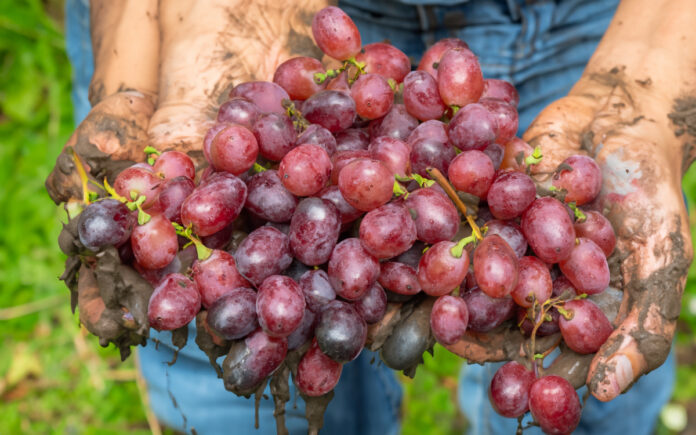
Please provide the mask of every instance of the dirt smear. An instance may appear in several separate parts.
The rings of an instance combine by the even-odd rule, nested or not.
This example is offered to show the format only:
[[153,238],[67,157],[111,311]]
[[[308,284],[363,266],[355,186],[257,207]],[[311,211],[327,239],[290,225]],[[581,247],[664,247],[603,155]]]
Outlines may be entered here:
[[672,112],[667,116],[671,120],[675,127],[675,136],[679,137],[685,134],[691,136],[689,139],[685,140],[683,153],[684,159],[682,166],[682,173],[686,171],[696,158],[696,97],[692,96],[678,97],[674,102]]

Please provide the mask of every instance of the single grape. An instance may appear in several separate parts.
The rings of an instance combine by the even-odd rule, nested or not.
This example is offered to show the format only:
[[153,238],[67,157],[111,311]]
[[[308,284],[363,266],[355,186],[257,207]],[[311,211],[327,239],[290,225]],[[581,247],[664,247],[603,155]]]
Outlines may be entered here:
[[581,416],[581,407],[577,393],[569,382],[562,377],[551,375],[542,377],[534,382],[529,391],[529,408],[533,417],[540,425],[542,430],[548,434],[571,434],[578,424]]
[[305,301],[304,296],[298,284],[291,277],[279,275],[271,275],[265,279],[259,287],[256,302],[256,310],[260,325],[267,334],[273,336],[286,337],[300,326],[305,308]]
[[230,224],[239,216],[247,197],[247,187],[243,181],[231,174],[223,173],[216,173],[200,184],[183,202],[181,208],[181,221],[184,226],[192,225],[194,233],[200,236],[206,236],[216,233]]
[[422,57],[417,69],[420,71],[426,71],[436,79],[438,78],[439,63],[444,53],[451,48],[468,48],[468,45],[463,41],[457,38],[445,38],[440,40],[426,50]]
[[441,121],[437,120],[429,120],[422,123],[411,132],[406,141],[410,148],[417,141],[421,139],[430,139],[444,143],[449,140],[447,133],[447,124],[445,124]]
[[577,237],[583,237],[591,240],[601,248],[607,258],[610,256],[614,249],[616,244],[616,236],[609,220],[602,214],[596,211],[584,211],[586,219],[582,221],[575,222],[574,226],[575,232]]
[[201,237],[201,242],[207,247],[213,249],[225,249],[228,245],[237,229],[234,222],[217,232],[210,235]]
[[355,24],[347,14],[337,7],[331,6],[326,6],[314,15],[312,22],[312,34],[317,45],[324,53],[333,58],[339,60],[345,60],[355,56],[360,52],[361,46],[361,41],[360,34]]
[[235,175],[239,175],[249,170],[253,165],[258,155],[259,149],[257,141],[253,133],[243,126],[237,125],[231,125],[221,130],[213,139],[210,148],[211,163],[216,170],[228,172]]
[[391,171],[395,175],[405,177],[410,174],[410,147],[404,142],[398,139],[384,136],[374,139],[370,144],[368,149],[374,159],[382,161]]
[[166,151],[157,157],[153,167],[154,172],[166,180],[170,180],[174,178],[182,176],[192,180],[195,178],[195,167],[193,161],[187,154],[177,151]]
[[325,150],[319,146],[311,144],[304,144],[295,148],[286,154],[281,161],[278,170],[278,174],[285,188],[293,194],[299,196],[308,196],[313,195],[322,189],[330,178],[332,169],[331,159]]
[[149,269],[158,269],[167,266],[174,258],[178,251],[178,239],[174,228],[169,220],[164,216],[160,214],[153,214],[148,222],[143,225],[137,225],[133,230],[131,236],[131,241],[133,252],[137,262],[143,267]]
[[370,137],[375,138],[383,136],[387,136],[402,140],[406,140],[410,134],[418,125],[418,119],[409,114],[403,104],[394,104],[392,108],[383,118],[372,121],[369,126],[370,133]]
[[238,287],[248,287],[249,283],[238,271],[234,257],[227,252],[218,249],[214,249],[210,257],[204,260],[197,259],[192,266],[192,276],[200,293],[203,307],[208,308],[212,306],[215,301],[227,292]]
[[459,258],[452,253],[452,249],[456,243],[448,241],[441,241],[431,246],[422,256],[418,266],[417,274],[419,283],[423,291],[429,295],[434,296],[441,296],[450,293],[458,287],[465,278],[469,267],[469,257],[465,249]]
[[[209,129],[204,137],[202,146],[205,159],[209,162],[211,161],[210,148],[213,140],[216,135],[222,130],[230,125],[229,123],[225,122],[221,122],[215,124]],[[214,169],[209,165],[201,176],[200,181],[207,179],[202,175],[215,173],[214,172]]]
[[171,273],[164,278],[154,290],[149,300],[148,307],[148,320],[151,327],[159,331],[164,330],[174,330],[186,325],[193,320],[200,309],[201,305],[199,293],[194,282],[184,275],[177,273]]
[[217,119],[217,123],[222,123],[237,124],[245,127],[251,130],[253,125],[260,115],[259,110],[252,102],[242,98],[234,98],[223,103],[218,110]]
[[477,150],[482,151],[495,142],[498,134],[498,121],[495,115],[482,105],[477,103],[472,103],[461,108],[452,119],[448,125],[447,130],[450,143],[456,147],[463,151],[472,150]]
[[289,266],[292,260],[288,236],[277,229],[269,226],[264,226],[253,231],[241,242],[234,255],[237,265],[237,270],[247,279],[258,286],[269,276],[279,274]]
[[489,189],[495,177],[495,170],[492,162],[489,157],[480,151],[474,150],[464,151],[458,155],[452,160],[448,169],[448,177],[450,181],[455,189],[469,193],[485,200]]
[[328,393],[338,384],[342,370],[342,364],[333,360],[322,352],[315,340],[301,359],[297,367],[297,374],[295,380],[298,390],[305,395],[312,397],[317,397]]
[[411,171],[426,177],[428,176],[426,169],[432,167],[437,169],[446,175],[451,161],[455,157],[456,153],[453,147],[448,143],[439,142],[433,139],[421,139],[413,143],[410,157],[411,167]]
[[522,215],[521,226],[524,235],[535,254],[543,261],[550,264],[557,263],[565,259],[570,255],[575,243],[575,233],[572,221],[564,205],[556,199],[548,197],[543,197],[535,200]]
[[434,120],[440,118],[444,114],[446,107],[441,98],[438,89],[437,81],[431,75],[424,71],[412,71],[405,77],[404,82],[403,96],[404,104],[408,113],[422,121]]
[[495,234],[504,239],[513,250],[518,258],[522,258],[526,253],[528,245],[520,226],[513,221],[490,220],[484,225],[487,229],[485,234],[487,236]]
[[337,141],[331,133],[330,131],[317,124],[312,124],[297,138],[296,143],[301,144],[313,144],[324,148],[328,155],[331,156],[337,151]]
[[611,335],[613,328],[606,316],[594,302],[586,299],[568,301],[564,303],[563,310],[569,314],[568,319],[561,310],[559,321],[559,325],[564,341],[569,348],[580,354],[588,354],[597,352],[601,346],[607,339]]
[[610,273],[606,257],[602,250],[591,240],[580,236],[572,249],[570,255],[559,263],[560,268],[563,273],[580,293],[594,294],[602,292],[608,287],[610,280]]
[[352,305],[346,302],[336,300],[329,303],[320,314],[320,319],[315,331],[317,343],[322,352],[336,362],[345,363],[354,360],[360,353],[365,343],[367,334],[367,327],[365,321]]
[[132,196],[145,196],[146,200],[142,204],[142,208],[147,208],[153,205],[156,201],[157,196],[164,180],[153,172],[151,167],[132,166],[125,169],[119,173],[114,181],[113,188],[118,194],[127,199],[136,199]]
[[351,92],[350,91],[350,85],[348,81],[348,76],[346,71],[343,71],[334,78],[329,81],[326,86],[326,90],[330,90],[342,92],[350,97]]
[[564,293],[567,295],[573,296],[577,294],[577,290],[567,277],[560,275],[553,282],[552,293],[554,297],[562,296]]
[[370,286],[376,281],[380,271],[379,261],[365,250],[362,246],[359,239],[355,238],[347,238],[337,244],[330,258],[328,265],[328,275],[332,286],[338,295],[347,300],[356,300],[362,297]]
[[373,324],[379,322],[385,315],[387,307],[387,296],[383,288],[379,283],[376,282],[371,285],[363,296],[359,299],[353,302],[353,306],[359,314],[360,314],[367,324]]
[[114,199],[107,198],[90,204],[82,211],[78,217],[78,235],[81,243],[88,249],[93,251],[97,251],[106,246],[120,246],[126,243],[130,236],[136,221],[135,217],[131,212],[126,205]]
[[553,179],[553,185],[559,189],[564,189],[568,192],[565,197],[565,202],[574,202],[578,205],[586,204],[596,198],[600,191],[602,186],[602,175],[601,170],[596,162],[590,157],[579,155],[574,155],[565,159],[559,167]]
[[364,213],[351,206],[345,199],[340,192],[338,186],[332,185],[321,190],[317,195],[318,197],[329,201],[333,203],[339,211],[341,222],[344,225],[354,221]]
[[300,56],[285,61],[276,68],[272,81],[283,88],[293,100],[305,100],[325,87],[327,83],[317,84],[314,78],[315,73],[325,73],[325,70],[320,61],[316,59],[308,57]]
[[501,100],[493,99],[482,99],[478,102],[493,114],[496,118],[498,128],[496,142],[500,144],[505,144],[513,138],[517,132],[518,128],[518,115],[516,107]]
[[454,48],[445,51],[440,60],[437,70],[437,77],[439,92],[444,103],[448,106],[455,105],[461,107],[478,101],[483,91],[483,78],[479,62],[473,52],[466,48]]
[[478,285],[488,296],[495,298],[500,298],[509,295],[516,287],[518,280],[518,259],[511,247],[499,235],[491,235],[484,238],[475,249],[473,257],[474,273],[475,278]]
[[337,146],[337,151],[360,150],[367,150],[370,140],[369,134],[367,134],[364,130],[356,128],[350,128],[336,133],[335,138]]
[[378,160],[370,159],[355,159],[344,166],[341,170],[338,177],[338,186],[342,195],[349,204],[359,210],[364,211],[369,211],[388,203],[392,196],[394,179],[389,169],[383,163]]
[[318,124],[327,129],[333,133],[349,128],[353,123],[356,117],[356,106],[354,100],[343,92],[331,90],[325,90],[317,93],[306,100],[303,105],[303,116],[311,123]]
[[395,293],[403,295],[414,295],[421,291],[421,287],[418,281],[417,272],[415,268],[409,265],[399,262],[382,262],[380,268],[380,273],[378,281],[383,287]]
[[287,337],[288,345],[288,350],[293,350],[300,347],[309,341],[314,338],[314,333],[318,320],[318,314],[316,314],[307,307],[305,307],[301,325]]
[[351,95],[355,102],[356,110],[357,114],[365,119],[375,119],[384,116],[392,107],[394,100],[394,93],[392,89],[385,78],[377,74],[366,73],[361,75],[353,84],[351,88]]
[[254,124],[252,130],[258,144],[259,152],[264,158],[273,161],[279,161],[290,151],[295,147],[296,133],[292,122],[289,117],[284,114],[271,113],[261,116]]
[[522,416],[529,408],[529,393],[532,385],[536,379],[533,372],[521,364],[515,361],[510,361],[499,368],[493,377],[489,389],[489,396],[494,409],[501,415],[508,418],[516,418]]
[[253,103],[258,109],[260,113],[271,113],[284,114],[286,111],[282,104],[282,100],[289,100],[290,98],[286,91],[276,83],[264,81],[253,81],[241,83],[234,87],[230,94],[230,98],[243,98]]
[[504,220],[516,218],[524,212],[536,198],[536,186],[530,177],[524,173],[512,171],[499,171],[490,187],[488,191],[487,200],[489,209],[493,215],[498,219]]
[[405,202],[406,207],[411,211],[412,216],[415,216],[415,221],[418,240],[431,244],[446,240],[452,239],[458,230],[460,222],[459,215],[454,205],[446,195],[432,189],[422,188],[411,192]]
[[483,92],[480,99],[496,99],[501,100],[517,108],[519,104],[519,95],[515,87],[510,83],[504,80],[498,79],[484,79],[484,85]]
[[552,283],[551,276],[547,267],[542,261],[535,257],[529,256],[525,256],[519,259],[518,268],[518,281],[516,286],[511,295],[517,304],[523,307],[531,307],[535,301],[537,305],[549,299],[552,293]]
[[223,380],[226,389],[240,395],[251,394],[258,388],[259,384],[278,368],[287,355],[288,344],[286,338],[268,336],[260,327],[242,339],[233,343],[223,363]]
[[300,278],[298,282],[301,289],[304,295],[307,307],[314,312],[318,313],[330,302],[336,299],[336,293],[331,285],[328,274],[323,269],[312,269],[304,273]]
[[366,149],[364,150],[353,150],[337,151],[332,157],[332,162],[333,168],[331,176],[331,183],[337,185],[338,183],[338,178],[341,171],[347,164],[356,159],[361,158],[371,158],[372,154]]
[[181,224],[181,206],[185,199],[192,193],[195,188],[194,182],[190,179],[184,176],[180,176],[166,181],[163,185],[158,195],[156,203],[153,207],[158,210],[171,221]]
[[253,175],[247,182],[248,192],[245,207],[254,214],[263,219],[273,222],[281,223],[289,221],[296,209],[298,203],[298,199],[284,187],[277,171],[271,169]]
[[402,51],[390,44],[381,42],[368,44],[363,46],[361,51],[356,56],[356,61],[365,63],[364,70],[368,73],[378,74],[387,79],[392,79],[398,83],[402,82],[411,69],[411,64],[409,58]]
[[435,302],[432,309],[430,317],[430,326],[433,334],[437,341],[444,345],[451,345],[457,342],[464,334],[468,325],[469,311],[466,302],[461,298],[455,296],[445,295],[438,298]]
[[312,266],[319,265],[327,262],[338,240],[341,227],[340,212],[330,201],[314,197],[303,199],[298,205],[291,219],[289,235],[290,247],[295,258],[307,265]]
[[359,225],[359,237],[363,247],[376,258],[383,259],[394,257],[408,250],[416,240],[416,225],[407,208],[401,203],[388,203],[367,213]]
[[257,295],[255,291],[251,289],[242,287],[238,287],[228,291],[217,299],[208,309],[207,320],[209,327],[226,340],[235,340],[244,337],[253,331],[259,326],[257,321],[256,304]]
[[469,316],[468,327],[471,331],[478,332],[488,332],[494,329],[513,316],[515,311],[515,304],[511,297],[496,298],[492,298],[482,291],[479,287],[476,286],[461,296],[466,303],[469,309]]

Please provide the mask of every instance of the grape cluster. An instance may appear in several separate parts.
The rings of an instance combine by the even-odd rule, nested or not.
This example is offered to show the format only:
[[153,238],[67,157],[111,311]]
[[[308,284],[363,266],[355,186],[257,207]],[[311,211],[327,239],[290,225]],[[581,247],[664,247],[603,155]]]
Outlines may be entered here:
[[319,60],[300,56],[279,65],[272,80],[239,83],[219,109],[216,122],[201,144],[208,167],[197,172],[188,154],[147,149],[151,160],[122,170],[112,185],[103,185],[110,197],[90,203],[79,216],[79,239],[92,252],[116,245],[123,264],[130,264],[155,287],[147,309],[150,326],[158,330],[179,330],[203,313],[201,326],[226,353],[222,374],[226,389],[245,396],[258,390],[293,350],[300,353],[292,375],[299,392],[308,397],[324,396],[338,384],[343,364],[355,359],[365,347],[369,328],[379,328],[390,302],[404,302],[417,297],[434,299],[429,322],[432,336],[445,346],[457,343],[467,331],[493,333],[500,328],[514,328],[532,339],[526,363],[510,362],[498,369],[489,389],[494,408],[505,417],[518,418],[528,411],[547,433],[570,433],[580,420],[580,404],[572,386],[564,378],[542,375],[544,354],[535,354],[534,339],[560,332],[566,346],[580,354],[595,353],[612,331],[612,325],[600,308],[586,297],[603,291],[610,284],[607,258],[614,250],[615,236],[609,221],[591,207],[603,184],[600,168],[590,157],[573,155],[542,180],[529,175],[544,156],[516,136],[518,92],[506,81],[483,78],[477,58],[460,39],[443,39],[428,49],[414,72],[406,55],[388,42],[363,45],[353,20],[335,6],[317,12],[311,27],[320,50],[341,63],[328,71]]

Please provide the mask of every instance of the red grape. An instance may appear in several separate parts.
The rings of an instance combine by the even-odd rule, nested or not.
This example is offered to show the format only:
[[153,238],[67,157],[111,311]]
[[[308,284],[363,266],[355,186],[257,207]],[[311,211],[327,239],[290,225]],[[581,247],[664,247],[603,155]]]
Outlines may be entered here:
[[581,416],[581,407],[577,393],[568,381],[559,376],[551,375],[542,377],[534,382],[529,391],[529,408],[534,418],[540,425],[542,430],[548,434],[571,434],[578,424]]
[[488,98],[501,100],[517,108],[519,101],[519,95],[515,87],[510,83],[504,80],[498,79],[484,79],[484,85],[483,92],[480,99]]
[[564,205],[557,200],[549,197],[543,197],[535,200],[523,214],[521,221],[521,227],[524,235],[535,254],[543,261],[550,264],[560,262],[569,256],[575,244],[575,233],[572,221]]
[[328,275],[324,270],[317,269],[307,271],[299,278],[299,285],[304,295],[307,307],[315,313],[320,313],[323,307],[336,298],[336,294],[331,285]]
[[208,308],[221,296],[232,289],[236,288],[249,286],[248,281],[238,272],[234,257],[230,254],[224,251],[218,249],[214,249],[210,257],[204,260],[197,259],[192,266],[192,276],[200,293],[203,307]]
[[257,295],[255,291],[251,289],[242,287],[238,287],[231,290],[228,288],[226,293],[218,298],[209,308],[206,320],[209,326],[223,338],[227,340],[235,340],[244,337],[253,331],[259,326],[257,321],[256,304]]
[[95,251],[110,245],[115,246],[119,246],[124,244],[128,241],[136,221],[135,217],[131,212],[126,205],[114,199],[107,198],[93,203],[87,206],[80,214],[78,218],[78,235],[81,243],[88,249]]
[[337,7],[331,6],[327,6],[315,14],[312,23],[312,32],[316,43],[319,48],[330,57],[339,60],[345,60],[355,56],[360,52],[361,46],[361,41],[360,34],[355,24],[347,14]]
[[300,326],[305,308],[305,301],[304,296],[298,284],[291,277],[279,275],[271,275],[265,279],[259,287],[256,302],[256,310],[259,322],[264,331],[271,336],[286,337]]
[[428,176],[426,169],[430,167],[436,168],[443,173],[447,173],[449,166],[451,160],[455,157],[456,153],[453,147],[448,143],[438,142],[437,140],[428,138],[421,139],[413,143],[410,157],[412,173],[417,173],[425,177]]
[[444,52],[440,60],[437,70],[437,78],[439,91],[443,101],[448,106],[455,105],[461,107],[478,101],[483,91],[483,78],[479,62],[475,55],[468,48],[454,48]]
[[324,148],[329,156],[332,156],[337,150],[337,141],[331,133],[330,131],[317,124],[312,124],[297,138],[296,143],[301,144],[314,144]]
[[504,154],[504,150],[502,146],[496,143],[492,143],[482,151],[491,159],[491,160],[496,170],[500,169]]
[[485,223],[486,229],[486,236],[496,234],[503,238],[514,251],[518,258],[522,258],[526,253],[528,245],[520,226],[513,221],[492,220]]
[[218,110],[217,121],[219,123],[228,123],[241,125],[251,130],[254,123],[255,123],[260,114],[258,109],[254,103],[242,98],[234,98],[223,103]]
[[468,45],[462,40],[455,38],[446,38],[440,40],[426,50],[422,57],[417,69],[420,71],[426,71],[436,79],[438,78],[439,63],[444,53],[451,48],[468,48]]
[[141,206],[147,208],[154,204],[164,180],[153,172],[151,166],[149,169],[138,166],[132,166],[120,172],[116,178],[113,185],[114,190],[120,195],[130,200],[133,194],[137,196],[144,195],[146,199]]
[[195,189],[195,185],[193,181],[186,177],[180,176],[169,180],[164,183],[158,195],[154,208],[158,209],[161,213],[171,221],[181,224],[181,206],[184,201]]
[[161,214],[153,214],[148,222],[143,225],[139,225],[134,228],[131,235],[131,241],[133,252],[137,262],[143,267],[149,269],[158,269],[167,266],[174,258],[178,251],[178,239],[174,228],[169,220]]
[[448,177],[450,181],[455,189],[469,193],[485,200],[495,175],[495,170],[489,157],[480,151],[474,150],[462,152],[451,161],[448,170]]
[[383,262],[380,266],[380,274],[377,281],[385,288],[392,292],[403,295],[413,295],[421,291],[421,287],[418,281],[416,269],[409,265],[399,262]]
[[352,206],[345,200],[339,190],[338,186],[333,185],[325,188],[317,194],[317,196],[333,203],[339,211],[341,222],[343,224],[347,224],[354,221],[364,213]]
[[304,144],[295,148],[286,154],[281,161],[278,170],[278,174],[285,188],[296,196],[309,196],[314,194],[321,190],[328,181],[330,177],[332,168],[331,160],[326,151],[319,146],[311,144]]
[[500,144],[505,144],[514,137],[518,129],[518,114],[515,107],[501,100],[491,99],[482,99],[478,102],[487,109],[496,117],[498,129],[496,142]]
[[364,211],[369,211],[388,203],[392,196],[394,179],[392,173],[383,163],[378,160],[370,159],[355,159],[344,166],[341,170],[338,177],[338,186],[342,195],[349,204],[359,210]]
[[353,123],[356,117],[356,106],[354,100],[343,92],[330,90],[324,90],[315,94],[305,101],[303,105],[303,116],[311,123],[318,124],[327,129],[333,133],[349,128]]
[[512,171],[499,171],[489,189],[487,197],[488,205],[491,212],[497,219],[507,220],[520,216],[530,205],[535,200],[536,194],[536,186],[530,177],[524,173]]
[[370,136],[374,138],[382,136],[388,136],[402,140],[406,140],[410,134],[418,125],[418,120],[407,112],[406,107],[402,104],[394,104],[389,112],[381,119],[373,120],[370,124]]
[[438,120],[430,120],[422,123],[412,131],[408,137],[407,142],[410,147],[417,141],[421,139],[426,139],[426,138],[438,141],[443,143],[449,140],[447,133],[447,125]]
[[[533,321],[528,309],[523,307],[518,307],[517,316],[517,324],[525,336],[530,336],[536,324],[540,319],[541,312],[537,308],[534,321]],[[542,337],[554,334],[560,332],[559,323],[559,319],[560,315],[556,308],[553,308],[547,312],[547,315],[551,317],[551,321],[545,318],[536,331],[536,337]]]
[[360,224],[359,231],[360,240],[364,248],[378,259],[382,259],[394,257],[408,250],[416,240],[416,226],[407,208],[401,203],[388,203],[367,213]]
[[380,272],[380,268],[378,260],[365,250],[357,238],[347,238],[337,244],[330,258],[328,266],[328,275],[332,286],[338,295],[347,300],[356,300],[362,297],[370,286],[376,281]]
[[605,256],[603,252],[592,240],[582,237],[580,237],[572,249],[570,255],[559,263],[560,268],[563,273],[575,287],[578,293],[596,294],[602,292],[608,287],[610,280],[610,274],[608,264]]
[[287,337],[288,346],[288,350],[293,350],[298,348],[306,343],[314,337],[314,333],[318,319],[318,315],[306,307],[304,313],[301,325]]
[[279,274],[289,266],[292,260],[288,236],[277,229],[269,226],[264,226],[253,231],[241,242],[234,255],[237,263],[237,270],[247,279],[256,285],[260,285],[268,276]]
[[440,96],[436,80],[429,74],[423,71],[412,71],[405,77],[404,82],[403,96],[404,104],[408,113],[422,121],[433,120],[441,117],[447,109]]
[[298,390],[305,395],[312,397],[317,397],[328,393],[338,384],[342,370],[342,364],[338,363],[327,356],[321,351],[317,343],[313,342],[309,350],[304,354],[297,367],[297,374],[295,380]]
[[265,158],[272,161],[279,161],[291,150],[295,147],[296,133],[292,122],[286,115],[282,114],[271,113],[262,116],[255,122],[252,129],[255,137],[258,143],[259,153]]
[[489,397],[494,408],[500,415],[510,418],[516,418],[522,416],[529,408],[529,393],[532,385],[536,379],[533,372],[529,370],[521,364],[515,361],[510,361],[499,368],[496,372],[491,381],[489,392]]
[[177,151],[166,151],[157,157],[153,167],[154,172],[162,177],[166,180],[170,180],[174,178],[182,176],[193,180],[195,177],[195,167],[193,161],[187,154]]
[[525,162],[525,158],[533,154],[534,149],[528,144],[521,139],[516,137],[514,137],[504,145],[504,150],[503,159],[500,167],[501,169],[512,170],[520,172],[525,172],[527,166]]
[[341,171],[347,164],[354,160],[358,158],[371,158],[371,153],[367,149],[361,150],[350,150],[338,151],[332,156],[332,160],[333,168],[331,176],[331,184],[338,184],[338,178]]
[[471,103],[461,108],[452,119],[447,127],[449,142],[456,147],[463,151],[472,150],[477,150],[482,151],[495,142],[498,134],[498,121],[494,114],[481,104],[475,103]]
[[372,324],[380,321],[385,316],[387,305],[387,297],[385,291],[379,283],[376,282],[371,285],[363,296],[359,300],[354,301],[353,306],[359,314],[360,314],[367,324]]
[[431,330],[436,340],[443,345],[451,345],[457,342],[464,334],[468,324],[469,312],[466,302],[462,299],[455,296],[445,295],[438,298],[434,304],[430,316],[430,324]]
[[469,267],[469,257],[465,249],[462,254],[458,259],[451,251],[455,244],[454,242],[446,241],[441,241],[430,247],[423,255],[419,263],[417,272],[418,280],[423,291],[429,295],[434,296],[440,296],[451,292],[460,285],[465,278]]
[[590,157],[579,155],[575,155],[567,158],[563,161],[553,180],[553,184],[556,188],[563,189],[567,191],[565,198],[565,202],[575,202],[578,206],[589,202],[596,198],[600,191],[602,186],[602,175],[601,170],[596,162]]
[[259,217],[266,220],[279,223],[288,222],[294,213],[298,203],[298,199],[284,187],[280,178],[276,170],[267,170],[256,174],[249,179],[247,183],[248,191],[245,207],[254,214]]
[[[209,129],[204,137],[202,146],[204,157],[209,163],[211,159],[210,150],[211,145],[214,138],[218,133],[229,125],[226,121],[225,123],[218,123],[214,125]],[[204,175],[207,173],[214,173],[213,168],[209,166],[204,172],[201,177],[201,181],[205,179]],[[239,124],[242,125],[247,125],[243,124]]]
[[405,205],[409,208],[415,217],[415,221],[418,239],[426,243],[432,244],[442,241],[452,239],[458,230],[460,223],[459,215],[454,205],[446,195],[432,189],[422,188],[411,192],[405,201]]
[[499,298],[509,295],[516,287],[518,280],[518,259],[511,247],[498,235],[491,235],[484,238],[475,249],[473,257],[474,275],[479,287],[490,297]]
[[242,83],[236,86],[230,93],[230,98],[243,98],[253,103],[258,109],[260,113],[270,113],[285,114],[286,111],[281,102],[290,98],[286,91],[275,83],[264,81],[252,81]]
[[335,361],[341,363],[345,363],[354,360],[360,353],[366,341],[367,331],[366,323],[352,305],[346,302],[336,300],[329,303],[320,314],[320,319],[315,330],[317,343],[322,352]]
[[337,146],[337,151],[360,150],[365,150],[368,148],[370,136],[363,130],[355,128],[349,128],[347,129],[336,133],[335,138]]
[[373,158],[382,161],[391,171],[394,175],[398,175],[404,177],[410,175],[410,148],[404,141],[387,136],[374,139],[370,144],[369,150]]
[[186,325],[193,320],[200,309],[200,297],[198,291],[194,282],[184,275],[177,273],[171,273],[164,278],[154,290],[150,298],[148,305],[148,318],[150,326],[158,331],[165,330],[174,330]]
[[466,303],[469,309],[469,317],[468,328],[473,331],[478,332],[487,332],[497,327],[514,315],[516,305],[511,297],[496,298],[492,298],[482,291],[479,287],[475,286],[461,296]]
[[586,300],[573,300],[565,302],[563,306],[564,310],[570,313],[571,319],[566,319],[562,314],[559,320],[559,324],[562,336],[564,341],[569,348],[580,354],[587,354],[596,352],[607,339],[612,332],[613,328],[606,316],[594,302]]
[[309,266],[319,265],[327,262],[338,240],[341,227],[340,213],[332,202],[320,198],[313,197],[303,199],[298,205],[291,219],[289,235],[290,247],[296,259]]
[[547,267],[542,261],[535,257],[530,256],[526,256],[519,259],[518,268],[518,282],[511,295],[517,304],[523,307],[531,307],[535,300],[537,304],[541,304],[550,298],[552,291],[552,283],[551,276]]
[[599,212],[593,211],[584,211],[586,219],[581,222],[579,221],[574,224],[575,233],[577,237],[583,237],[591,240],[601,248],[607,258],[613,251],[616,244],[616,237],[611,224],[607,218]]
[[325,70],[320,61],[313,58],[301,56],[292,58],[284,62],[277,67],[272,81],[282,87],[288,94],[291,99],[296,100],[305,100],[325,87],[327,83],[317,84],[314,78],[314,73],[325,73]]
[[200,184],[183,202],[181,208],[181,219],[184,226],[192,225],[194,233],[200,236],[207,236],[222,230],[236,219],[241,211],[246,200],[247,192],[246,184],[234,175],[225,173],[217,173]]
[[394,92],[387,82],[385,78],[377,74],[371,74],[367,73],[360,76],[353,84],[351,90],[351,95],[355,102],[356,111],[358,115],[365,119],[374,119],[382,117],[391,109],[394,99]]
[[259,149],[257,141],[253,133],[243,126],[237,125],[231,125],[221,130],[213,139],[210,148],[211,163],[216,170],[228,172],[235,175],[239,175],[249,170],[253,165],[258,155]]
[[356,61],[365,63],[364,70],[368,73],[378,74],[382,76],[386,79],[392,79],[399,83],[401,83],[406,75],[410,72],[411,68],[410,60],[402,51],[390,44],[381,42],[366,44],[356,56]]

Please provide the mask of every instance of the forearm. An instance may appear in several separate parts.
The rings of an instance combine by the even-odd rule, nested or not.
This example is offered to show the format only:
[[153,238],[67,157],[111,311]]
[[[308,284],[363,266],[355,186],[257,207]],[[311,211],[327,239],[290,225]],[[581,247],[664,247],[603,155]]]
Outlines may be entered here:
[[90,20],[95,69],[89,90],[89,99],[93,106],[104,98],[117,92],[127,90],[136,90],[153,98],[157,93],[158,87],[160,39],[158,13],[158,0],[90,0]]

